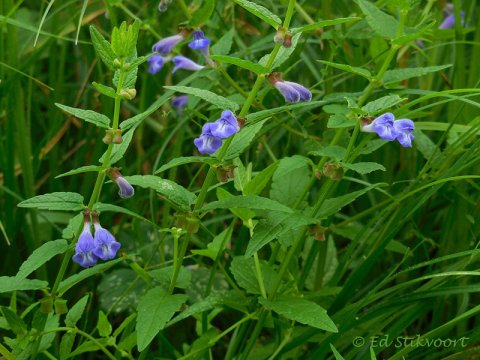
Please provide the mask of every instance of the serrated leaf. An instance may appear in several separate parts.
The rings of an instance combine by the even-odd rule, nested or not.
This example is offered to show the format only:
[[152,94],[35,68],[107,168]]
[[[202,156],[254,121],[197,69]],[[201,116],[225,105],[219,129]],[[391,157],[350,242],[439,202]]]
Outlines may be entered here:
[[343,64],[340,64],[322,60],[316,60],[321,63],[338,69],[358,75],[359,75],[369,80],[370,80],[374,79],[370,72],[366,69]]
[[[287,61],[292,54],[295,50],[298,44],[299,40],[303,33],[296,33],[292,38],[292,45],[289,47],[281,47],[276,56],[272,65],[270,66],[269,71],[271,71],[281,65],[286,61]],[[266,67],[268,61],[270,57],[270,54],[267,54],[260,59],[258,63],[261,65]]]
[[[253,258],[249,258],[241,256],[235,256],[231,263],[230,270],[239,286],[246,290],[248,293],[257,294],[261,294],[259,283],[257,278],[257,274]],[[275,279],[277,275],[276,271],[267,263],[261,260],[260,264],[263,281],[267,293],[270,293]]]
[[236,66],[253,72],[257,74],[258,75],[262,74],[266,74],[268,71],[265,67],[259,64],[253,63],[247,60],[230,56],[212,55],[210,58],[216,61],[223,63],[231,64],[236,65]]
[[275,312],[283,316],[288,319],[323,330],[336,333],[338,330],[335,324],[327,314],[327,311],[317,304],[308,300],[291,296],[281,296],[272,301],[263,298],[259,298],[259,302],[267,309]]
[[[174,270],[174,266],[168,266],[163,268],[154,270],[148,271],[148,275],[152,277],[155,280],[164,285],[168,287],[171,283],[173,279]],[[184,289],[189,287],[191,283],[191,272],[182,266],[179,271],[178,276],[175,283],[175,287]]]
[[215,55],[226,55],[230,52],[233,42],[234,29],[231,29],[223,35],[211,48],[211,53]]
[[386,171],[385,167],[382,165],[378,163],[374,162],[357,162],[359,163],[350,164],[346,163],[342,163],[342,166],[346,168],[354,171],[360,174],[367,174],[371,172],[380,170],[385,171]]
[[27,326],[21,317],[20,317],[13,311],[10,308],[3,306],[0,309],[11,330],[17,335],[22,335],[26,333],[27,331]]
[[99,212],[99,213],[106,212],[122,213],[138,219],[146,222],[151,223],[151,221],[132,211],[122,207],[116,205],[103,203],[98,202],[94,204],[92,210]]
[[394,17],[390,15],[385,13],[376,7],[372,2],[365,0],[356,0],[363,13],[366,15],[366,19],[371,28],[379,35],[389,39],[393,39],[397,36],[398,22]]
[[216,1],[214,0],[204,0],[202,6],[195,11],[192,15],[191,19],[189,22],[190,26],[194,28],[208,21],[212,14],[214,10],[216,5]]
[[85,110],[71,107],[57,103],[55,105],[64,111],[78,118],[93,124],[99,127],[104,128],[110,128],[110,119],[106,116],[91,110]]
[[21,202],[17,205],[18,207],[29,208],[35,208],[45,210],[70,211],[79,211],[84,209],[83,196],[77,193],[69,192],[55,192],[42,195],[39,195]]
[[327,124],[327,127],[331,129],[336,128],[343,128],[352,127],[356,125],[356,121],[355,120],[350,118],[343,114],[334,114],[329,117]]
[[210,165],[215,165],[219,163],[219,160],[215,158],[202,156],[191,156],[187,157],[181,157],[173,159],[166,164],[162,165],[155,173],[156,174],[175,167],[186,164],[195,163],[195,162],[204,163]]
[[310,155],[318,156],[322,156],[329,157],[337,161],[339,161],[345,158],[346,152],[346,148],[336,145],[330,145],[332,146],[327,146],[319,150],[309,152]]
[[71,354],[72,350],[75,340],[75,333],[71,333],[67,332],[62,337],[59,348],[59,352],[60,360],[66,360],[69,356]]
[[242,128],[240,132],[236,134],[228,149],[224,158],[224,160],[228,160],[233,159],[242,154],[245,149],[249,146],[257,134],[261,129],[263,125],[268,119],[259,122],[252,125],[246,126]]
[[158,287],[149,290],[140,300],[137,311],[138,313],[136,324],[137,340],[138,351],[143,351],[150,343],[160,330],[164,328],[167,322],[171,319],[175,312],[179,311],[182,305],[187,301],[188,297],[182,294],[176,294],[172,295],[166,292],[163,288]]
[[83,297],[76,303],[70,309],[66,315],[65,320],[65,325],[69,327],[75,327],[77,322],[80,320],[84,312],[89,298],[89,294],[88,294]]
[[242,208],[256,210],[264,210],[277,211],[289,213],[295,212],[290,208],[275,201],[268,198],[252,195],[248,196],[234,196],[217,201],[212,202],[206,205],[202,209],[202,211],[207,211],[217,209]]
[[102,84],[96,82],[92,82],[92,84],[96,90],[102,94],[107,96],[111,98],[116,98],[117,96],[115,89],[111,88],[113,87],[106,86]]
[[245,0],[234,0],[235,4],[236,3],[251,13],[269,24],[276,29],[281,23],[281,19],[276,15],[266,8],[253,2]]
[[94,26],[90,26],[90,33],[93,45],[97,54],[101,59],[107,66],[109,68],[113,70],[114,68],[113,62],[115,58],[115,54],[114,54],[110,44],[98,31]]
[[239,105],[236,103],[222,96],[216,94],[208,90],[201,89],[197,88],[182,86],[164,86],[164,88],[177,92],[193,95],[198,97],[212,104],[218,108],[222,110],[230,110],[234,112],[239,109]]
[[21,278],[25,278],[43,265],[56,255],[64,253],[68,248],[69,246],[67,241],[63,239],[58,240],[50,241],[44,244],[32,252],[32,253],[22,264],[16,276],[16,277]]
[[281,159],[278,167],[272,178],[272,185],[270,191],[270,198],[290,207],[294,207],[297,200],[307,186],[310,180],[310,173],[308,163],[308,158],[297,155]]
[[190,209],[190,205],[194,204],[196,200],[196,196],[188,190],[172,181],[160,178],[160,177],[152,175],[134,175],[135,176],[124,177],[130,184],[152,189],[165,197],[169,201],[175,205],[186,211]]
[[297,28],[291,28],[290,30],[292,34],[300,33],[305,32],[314,31],[323,27],[335,25],[359,20],[362,18],[356,17],[349,17],[347,18],[340,18],[328,20],[324,20],[311,24]]
[[433,66],[425,67],[407,68],[388,70],[385,73],[382,80],[385,85],[388,84],[397,82],[405,80],[410,78],[419,77],[430,73],[439,71],[448,68],[452,66],[450,63],[446,65]]
[[36,280],[24,279],[16,277],[0,276],[0,293],[4,293],[8,292],[17,291],[36,290],[48,288],[48,282],[35,279]]
[[267,185],[277,168],[279,163],[278,161],[275,161],[256,175],[255,177],[248,182],[244,188],[243,193],[245,195],[259,195]]
[[83,166],[79,168],[71,170],[67,172],[56,176],[55,178],[59,178],[63,177],[77,174],[87,172],[98,172],[102,170],[103,168],[100,166],[93,165],[89,165],[87,166]]
[[397,95],[388,95],[381,98],[375,100],[368,103],[361,109],[370,115],[375,115],[380,113],[385,112],[389,109],[405,100]]
[[217,235],[214,238],[211,242],[207,244],[207,249],[191,250],[192,253],[195,254],[208,257],[215,261],[220,252],[224,250],[225,244],[231,239],[232,232],[227,228]]

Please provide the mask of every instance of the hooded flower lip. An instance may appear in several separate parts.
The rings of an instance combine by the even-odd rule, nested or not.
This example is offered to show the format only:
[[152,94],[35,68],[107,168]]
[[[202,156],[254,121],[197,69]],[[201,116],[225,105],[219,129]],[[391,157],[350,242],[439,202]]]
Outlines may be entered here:
[[160,55],[154,54],[147,61],[149,64],[149,68],[148,72],[151,74],[155,74],[159,72],[162,68],[164,64],[164,63],[168,61],[168,59]]
[[240,127],[234,114],[230,110],[226,110],[222,112],[221,117],[212,124],[210,128],[212,135],[221,138],[227,138],[235,133],[239,131]]
[[394,120],[394,115],[391,113],[385,113],[374,120],[371,124],[363,126],[362,131],[367,132],[374,132],[378,134],[380,138],[391,141],[395,140],[397,135],[393,126]]
[[175,66],[174,67],[171,73],[175,73],[177,70],[181,69],[193,71],[197,71],[202,69],[205,67],[201,65],[200,65],[188,58],[183,56],[175,56],[172,60]]
[[221,147],[222,143],[222,139],[212,134],[212,128],[214,128],[213,123],[205,123],[202,129],[202,133],[199,138],[194,139],[194,143],[200,153],[205,154],[210,154],[214,153],[217,149]]
[[171,102],[172,106],[176,108],[177,110],[177,115],[180,116],[182,115],[184,107],[187,105],[188,101],[188,96],[186,95],[181,95],[183,96],[174,97]]
[[382,139],[391,141],[396,140],[404,147],[412,147],[412,141],[415,137],[412,133],[415,127],[413,121],[409,119],[401,119],[395,120],[394,115],[388,112],[374,119],[372,123],[362,126],[362,131],[367,132],[377,133]]
[[164,38],[159,41],[152,46],[152,51],[158,53],[162,55],[167,55],[171,52],[174,47],[184,39],[184,35],[182,34],[177,34],[172,36]]
[[412,133],[415,127],[413,121],[409,119],[400,119],[394,121],[393,126],[395,131],[397,135],[396,138],[399,143],[404,147],[412,147],[412,140],[414,139],[414,135]]
[[[91,267],[97,263],[98,259],[94,252],[95,246],[94,238],[91,233],[90,225],[90,221],[85,221],[83,230],[77,242],[75,249],[75,253],[72,259],[81,266],[85,268]],[[85,217],[89,217],[89,213],[85,213]]]
[[114,236],[107,230],[102,227],[99,223],[94,223],[95,232],[94,241],[95,248],[94,248],[93,252],[95,256],[103,260],[108,260],[113,259],[116,255],[121,245],[120,243],[116,241]]
[[205,56],[209,56],[209,46],[211,42],[211,40],[210,39],[205,37],[203,32],[201,30],[197,30],[193,32],[193,34],[194,40],[189,43],[188,46],[192,49],[201,51]]

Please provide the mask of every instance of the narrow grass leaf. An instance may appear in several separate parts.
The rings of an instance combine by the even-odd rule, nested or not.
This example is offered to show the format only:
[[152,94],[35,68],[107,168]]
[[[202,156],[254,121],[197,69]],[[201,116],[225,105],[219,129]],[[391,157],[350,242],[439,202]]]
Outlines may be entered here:
[[234,112],[239,109],[239,105],[236,103],[222,96],[216,94],[208,90],[201,89],[197,88],[182,86],[164,86],[164,88],[177,92],[193,95],[198,97],[214,105],[218,108],[224,110],[230,110]]

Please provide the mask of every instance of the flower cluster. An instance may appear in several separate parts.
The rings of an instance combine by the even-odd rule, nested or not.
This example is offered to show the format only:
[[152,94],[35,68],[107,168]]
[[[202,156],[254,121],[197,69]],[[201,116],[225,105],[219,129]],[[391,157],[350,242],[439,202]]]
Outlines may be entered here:
[[83,230],[77,242],[73,259],[76,263],[85,268],[91,267],[97,263],[98,259],[107,260],[113,259],[116,255],[121,245],[110,232],[102,227],[99,222],[98,214],[94,211],[92,214],[94,229],[94,236],[92,236],[89,210],[84,210],[84,225]]
[[[162,39],[153,45],[152,50],[155,54],[148,59],[149,67],[149,73],[154,74],[158,73],[162,69],[163,65],[171,60],[174,65],[172,72],[173,73],[180,69],[192,71],[197,71],[202,69],[206,66],[201,65],[186,57],[181,55],[175,56],[172,58],[170,55],[174,47],[184,40],[189,32],[183,31],[178,34]],[[193,40],[187,45],[192,49],[200,51],[208,60],[209,52],[210,39],[206,38],[203,32],[199,30],[193,31]]]
[[221,117],[214,122],[204,124],[201,135],[193,141],[194,143],[200,153],[205,154],[213,154],[222,144],[222,140],[229,137],[240,130],[240,126],[239,122],[233,113],[229,110],[222,111]]
[[412,141],[415,137],[412,133],[415,127],[413,121],[409,119],[401,119],[395,120],[393,113],[385,113],[373,120],[370,124],[364,123],[362,126],[362,132],[376,132],[382,139],[392,141],[396,140],[404,147],[412,147]]

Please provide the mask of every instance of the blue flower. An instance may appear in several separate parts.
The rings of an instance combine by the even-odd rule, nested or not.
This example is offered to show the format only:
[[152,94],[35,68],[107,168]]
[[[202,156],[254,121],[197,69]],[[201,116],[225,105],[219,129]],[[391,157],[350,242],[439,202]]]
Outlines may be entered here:
[[217,149],[221,147],[222,143],[222,139],[212,134],[212,128],[214,128],[213,123],[206,123],[202,129],[202,133],[199,138],[194,139],[194,143],[200,153],[205,154],[210,154],[214,153]]
[[172,99],[171,103],[173,107],[177,108],[177,112],[178,116],[181,116],[183,111],[183,109],[187,104],[188,100],[188,96],[186,95],[181,95],[183,96],[179,96]]
[[152,46],[152,51],[163,55],[167,55],[171,52],[174,47],[184,39],[184,35],[182,34],[177,34],[160,40]]
[[128,198],[134,196],[135,193],[134,189],[131,185],[121,174],[119,170],[119,168],[114,167],[109,169],[108,169],[107,173],[111,178],[117,185],[119,187],[119,191],[118,193],[121,198]]
[[177,70],[182,69],[193,71],[197,71],[200,70],[204,68],[204,66],[198,64],[184,56],[175,56],[172,61],[173,61],[174,65],[175,65],[171,73],[175,73]]
[[378,134],[382,139],[391,141],[396,140],[397,134],[394,128],[394,115],[391,113],[386,113],[376,118],[371,124],[362,126],[362,131],[367,132],[374,132]]
[[188,46],[192,49],[201,51],[205,56],[209,56],[209,46],[211,42],[211,40],[210,39],[205,37],[203,32],[199,30],[193,32],[193,34],[194,40],[189,43]]
[[157,73],[162,69],[163,65],[169,59],[159,55],[154,54],[156,55],[151,56],[147,61],[149,64],[149,68],[148,72],[151,74],[155,74]]
[[286,81],[281,80],[274,83],[274,85],[280,92],[284,97],[286,101],[292,103],[304,101],[307,102],[311,100],[312,96],[311,92],[303,86],[299,84],[294,82]]
[[85,220],[83,230],[77,242],[74,255],[72,259],[81,266],[85,268],[95,265],[98,259],[94,252],[95,246],[94,238],[92,236],[90,228],[90,222]]
[[234,114],[230,110],[226,110],[222,112],[222,113],[220,118],[213,123],[210,127],[212,135],[221,138],[227,138],[235,133],[239,131],[240,127]]
[[397,134],[396,139],[403,147],[412,147],[412,140],[414,139],[414,135],[412,133],[415,127],[413,121],[409,119],[400,119],[394,121],[393,126],[395,133]]
[[[452,12],[452,14],[448,15],[441,24],[440,23],[439,29],[450,29],[454,27],[455,23],[455,16]],[[464,11],[461,11],[460,17],[461,15],[462,26],[463,24],[465,14]]]
[[116,255],[121,245],[120,243],[116,241],[114,236],[107,230],[102,227],[98,222],[94,223],[95,232],[94,241],[95,247],[93,251],[96,256],[101,259],[106,260],[113,259]]

